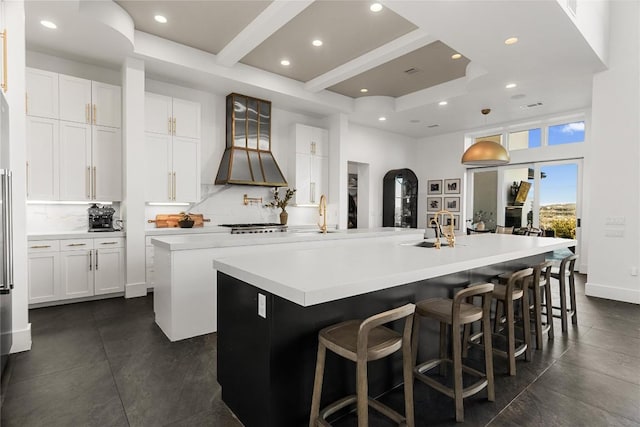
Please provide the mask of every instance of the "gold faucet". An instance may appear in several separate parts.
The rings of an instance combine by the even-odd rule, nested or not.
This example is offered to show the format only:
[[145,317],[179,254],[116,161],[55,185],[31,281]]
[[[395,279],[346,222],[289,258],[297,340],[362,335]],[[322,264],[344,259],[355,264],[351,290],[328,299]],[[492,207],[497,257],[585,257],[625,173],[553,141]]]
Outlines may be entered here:
[[326,234],[327,232],[327,222],[326,218],[327,210],[327,202],[326,197],[323,193],[320,198],[319,205],[319,215],[322,216],[323,221],[322,226],[319,222],[318,225],[322,233]]
[[435,248],[439,250],[441,246],[440,237],[440,231],[441,229],[439,221],[440,215],[449,215],[450,217],[449,224],[443,226],[442,232],[443,236],[447,239],[448,245],[453,248],[455,245],[455,231],[454,218],[453,214],[449,211],[445,210],[440,210],[434,214],[434,218],[431,220],[429,225],[434,225],[436,228],[436,237]]

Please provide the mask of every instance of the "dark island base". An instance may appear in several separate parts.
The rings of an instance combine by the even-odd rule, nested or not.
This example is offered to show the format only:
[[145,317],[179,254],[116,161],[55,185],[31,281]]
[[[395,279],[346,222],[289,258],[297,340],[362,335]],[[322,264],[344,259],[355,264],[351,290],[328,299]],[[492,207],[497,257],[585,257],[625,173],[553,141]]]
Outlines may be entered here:
[[[218,271],[218,380],[222,387],[222,399],[247,427],[275,427],[308,425],[316,359],[318,331],[326,326],[350,319],[360,319],[408,303],[434,297],[449,297],[468,283],[475,283],[504,272],[533,265],[544,260],[544,254],[414,283],[308,307],[303,307]],[[322,406],[355,392],[355,364],[327,351]],[[369,363],[369,396],[378,396],[402,383],[401,356],[399,352],[389,358]],[[420,360],[437,356],[438,328],[437,321],[422,324]],[[266,296],[266,319],[258,315],[258,293]]]

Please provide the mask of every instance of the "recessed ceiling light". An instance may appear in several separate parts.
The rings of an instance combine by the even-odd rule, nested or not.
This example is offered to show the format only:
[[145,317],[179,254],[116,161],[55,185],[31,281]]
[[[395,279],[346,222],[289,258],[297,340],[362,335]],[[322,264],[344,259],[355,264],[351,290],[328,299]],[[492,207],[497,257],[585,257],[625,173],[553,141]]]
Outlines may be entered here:
[[154,18],[158,23],[162,23],[163,24],[168,22],[167,18],[165,16],[161,15],[155,15]]
[[280,61],[280,64],[283,66],[288,66],[290,65],[290,61],[286,59],[284,59]]
[[455,60],[455,59],[459,59],[463,56],[461,54],[457,53],[454,54],[450,57]]
[[386,117],[382,116],[377,119],[380,121],[385,121],[387,120]]
[[367,88],[364,88],[360,89],[360,92],[363,93],[367,93],[368,91],[368,89]]
[[446,101],[441,101],[437,104],[440,106],[444,106],[448,104],[448,102]]
[[316,39],[312,41],[312,45],[316,47],[319,47],[323,45],[323,44],[322,40],[318,39]]
[[57,27],[58,26],[54,23],[50,21],[46,20],[42,20],[41,19],[40,24],[47,28],[52,29],[56,29]]
[[511,89],[517,87],[517,84],[513,83],[510,83],[505,86],[506,89]]
[[507,38],[504,42],[506,45],[510,45],[514,44],[518,42],[518,38],[516,37],[509,37],[511,38]]
[[515,100],[524,98],[527,95],[523,94],[518,94],[511,96],[512,97],[510,98]]
[[379,12],[382,10],[383,6],[379,3],[374,3],[370,5],[370,10],[373,12]]

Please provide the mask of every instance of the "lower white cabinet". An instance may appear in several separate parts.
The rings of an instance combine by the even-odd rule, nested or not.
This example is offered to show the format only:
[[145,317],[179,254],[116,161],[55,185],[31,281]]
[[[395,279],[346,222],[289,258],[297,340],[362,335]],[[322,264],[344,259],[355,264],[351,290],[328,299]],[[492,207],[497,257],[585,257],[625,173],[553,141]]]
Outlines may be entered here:
[[124,291],[124,238],[95,238],[33,241],[29,242],[28,280],[29,284],[29,304],[33,304],[99,295]]

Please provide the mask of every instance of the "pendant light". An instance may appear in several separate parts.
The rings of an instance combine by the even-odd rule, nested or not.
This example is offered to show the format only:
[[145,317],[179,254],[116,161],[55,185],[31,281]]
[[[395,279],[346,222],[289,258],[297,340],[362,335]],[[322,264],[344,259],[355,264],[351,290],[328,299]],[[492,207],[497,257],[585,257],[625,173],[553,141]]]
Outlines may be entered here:
[[[462,164],[474,166],[491,166],[508,164],[510,160],[509,154],[505,148],[500,144],[496,142],[488,140],[482,140],[475,143],[468,148],[463,155],[461,161]],[[486,116],[491,110],[487,108],[481,110],[481,113]]]

